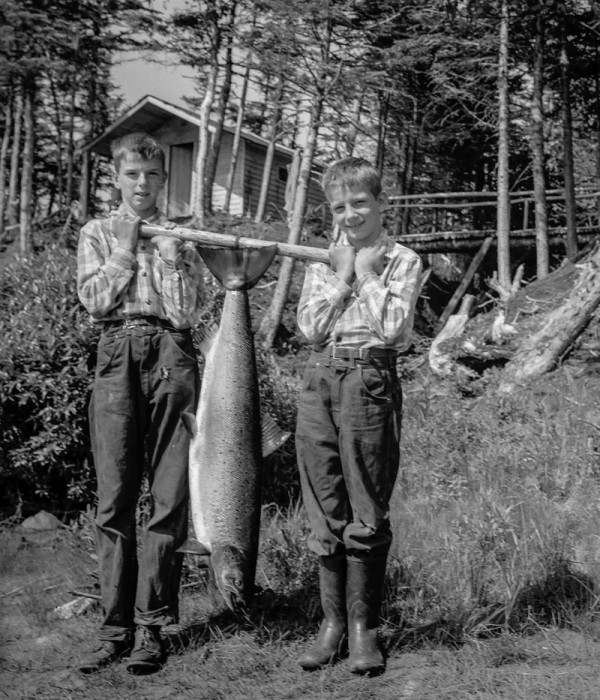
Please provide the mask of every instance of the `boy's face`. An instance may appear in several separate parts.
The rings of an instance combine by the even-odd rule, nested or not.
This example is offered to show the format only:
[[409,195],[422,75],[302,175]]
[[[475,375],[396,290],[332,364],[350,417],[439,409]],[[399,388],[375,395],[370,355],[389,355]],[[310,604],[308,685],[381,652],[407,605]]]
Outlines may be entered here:
[[154,213],[158,196],[165,182],[165,175],[160,158],[146,159],[135,153],[127,153],[120,162],[119,171],[114,173],[114,185],[121,190],[123,202],[129,213],[143,218]]
[[349,243],[358,249],[372,245],[377,239],[381,232],[381,217],[380,208],[384,197],[376,198],[367,187],[359,186],[343,186],[335,185],[328,188],[326,193],[333,216],[334,222],[345,233]]

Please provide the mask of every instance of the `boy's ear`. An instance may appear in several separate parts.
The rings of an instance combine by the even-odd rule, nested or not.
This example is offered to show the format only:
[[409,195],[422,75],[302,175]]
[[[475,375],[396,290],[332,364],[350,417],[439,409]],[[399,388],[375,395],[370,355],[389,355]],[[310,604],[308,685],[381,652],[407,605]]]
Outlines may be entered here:
[[384,211],[389,207],[389,199],[388,195],[386,191],[382,191],[379,196],[378,201],[379,199],[379,205],[381,210]]
[[118,174],[116,169],[113,164],[112,166],[111,164],[111,171],[113,183],[113,186],[118,189],[120,189],[120,186],[118,180]]

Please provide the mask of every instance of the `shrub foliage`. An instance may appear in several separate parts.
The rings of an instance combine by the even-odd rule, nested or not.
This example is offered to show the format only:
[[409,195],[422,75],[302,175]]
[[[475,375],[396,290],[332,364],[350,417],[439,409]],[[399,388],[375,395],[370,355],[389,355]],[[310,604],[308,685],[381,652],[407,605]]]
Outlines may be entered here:
[[[94,501],[95,482],[90,444],[87,411],[92,385],[98,331],[93,326],[76,293],[76,258],[72,250],[53,247],[26,258],[19,258],[4,267],[0,280],[0,507],[6,514],[18,504],[28,512],[43,507],[56,512],[83,508]],[[259,383],[263,408],[271,414],[283,430],[293,432],[295,412],[296,386],[264,351],[258,350]],[[265,466],[265,501],[284,499],[298,490],[293,439],[289,439],[285,446],[269,457]],[[207,284],[207,298],[202,325],[218,324],[224,293],[216,283]]]
[[18,258],[3,268],[0,283],[0,421],[0,496],[3,510],[21,501],[28,509],[44,506],[57,510],[78,507],[90,499],[93,486],[87,423],[87,407],[91,385],[96,333],[76,295],[76,261],[72,251],[54,247],[25,258]]

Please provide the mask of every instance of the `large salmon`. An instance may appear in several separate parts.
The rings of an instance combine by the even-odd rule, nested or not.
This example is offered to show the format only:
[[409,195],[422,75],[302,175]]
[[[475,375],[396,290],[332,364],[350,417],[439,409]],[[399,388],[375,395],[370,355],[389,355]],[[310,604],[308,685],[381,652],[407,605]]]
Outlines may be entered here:
[[202,248],[200,252],[207,266],[226,290],[218,331],[214,337],[202,339],[201,346],[204,357],[204,368],[198,408],[192,424],[188,415],[187,423],[192,433],[189,455],[189,476],[191,516],[197,544],[194,552],[208,554],[217,586],[229,608],[233,610],[244,604],[254,583],[260,527],[262,454],[273,449],[265,445],[261,430],[261,416],[256,363],[247,290],[255,285],[271,264],[277,248],[273,246],[259,250]]

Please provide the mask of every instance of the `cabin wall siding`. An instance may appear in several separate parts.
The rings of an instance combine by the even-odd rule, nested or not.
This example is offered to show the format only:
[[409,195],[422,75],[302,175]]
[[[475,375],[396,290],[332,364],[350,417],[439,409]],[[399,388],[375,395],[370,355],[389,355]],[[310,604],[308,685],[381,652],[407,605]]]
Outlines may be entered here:
[[[270,177],[265,215],[266,220],[270,218],[281,220],[285,220],[287,216],[285,209],[285,201],[287,178],[280,177],[285,170],[286,174],[293,159],[290,155],[275,151]],[[245,211],[251,215],[255,214],[257,210],[266,155],[266,149],[246,140],[246,171],[244,187],[244,199],[246,203]],[[307,197],[307,212],[321,205],[325,199],[317,179],[318,175],[312,174]]]

